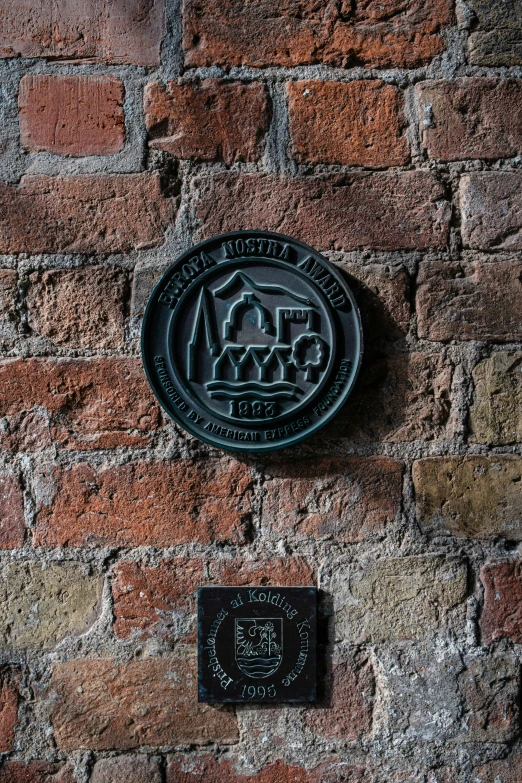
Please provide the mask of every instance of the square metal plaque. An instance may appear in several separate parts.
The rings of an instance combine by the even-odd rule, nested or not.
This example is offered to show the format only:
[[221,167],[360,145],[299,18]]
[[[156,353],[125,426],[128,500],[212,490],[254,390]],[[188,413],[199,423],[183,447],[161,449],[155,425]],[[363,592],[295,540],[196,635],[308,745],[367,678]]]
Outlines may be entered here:
[[203,587],[198,590],[198,697],[200,702],[313,702],[316,698],[316,626],[317,592],[313,587]]

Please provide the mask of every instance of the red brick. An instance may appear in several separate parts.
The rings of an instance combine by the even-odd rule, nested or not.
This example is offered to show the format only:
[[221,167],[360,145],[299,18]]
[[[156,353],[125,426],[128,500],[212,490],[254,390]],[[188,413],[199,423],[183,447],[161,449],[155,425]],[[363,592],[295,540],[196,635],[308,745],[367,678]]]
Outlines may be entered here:
[[264,85],[257,83],[245,84],[212,79],[207,79],[195,84],[181,84],[171,81],[165,86],[155,82],[148,85],[145,92],[144,106],[149,139],[149,147],[166,151],[179,158],[209,161],[221,160],[228,164],[240,161],[250,162],[260,160],[264,151],[264,138],[268,129],[269,116],[266,89]]
[[150,566],[140,563],[125,561],[118,563],[115,569],[115,576],[112,586],[115,622],[114,627],[116,635],[122,638],[128,638],[133,633],[143,637],[159,636],[171,639],[191,636],[193,640],[196,605],[195,595],[198,587],[208,582],[205,572],[206,562],[202,559],[177,558],[164,561],[158,566]]
[[134,756],[123,756],[99,760],[95,763],[89,783],[162,783],[162,778],[157,758],[151,758],[141,755]]
[[127,638],[135,632],[144,637],[159,636],[172,640],[178,637],[195,641],[196,615],[196,591],[199,586],[214,583],[225,585],[261,585],[298,586],[315,584],[312,568],[300,557],[267,560],[247,561],[238,559],[214,560],[208,561],[196,558],[179,558],[161,561],[158,566],[148,566],[142,563],[123,561],[116,566],[112,590],[114,599],[115,633],[122,638]]
[[395,0],[384,4],[375,0],[368,0],[355,6],[351,3],[318,3],[313,0],[284,0],[278,3],[276,14],[271,0],[260,0],[253,5],[243,0],[184,0],[184,33],[185,63],[187,67],[248,65],[262,67],[274,65],[291,66],[321,63],[344,67],[363,65],[371,67],[412,67],[428,61],[446,48],[438,32],[453,21],[452,6],[448,0],[416,0],[406,3]]
[[27,763],[8,759],[0,769],[0,783],[75,783],[75,778],[72,768],[66,765],[59,763],[52,763],[45,761],[31,761]]
[[201,235],[208,236],[238,229],[250,229],[254,224],[258,229],[275,230],[300,239],[321,250],[373,249],[377,250],[441,248],[447,245],[449,210],[442,187],[431,173],[410,171],[406,172],[365,173],[299,178],[281,178],[257,174],[222,174],[198,179],[199,196],[196,207],[197,215],[202,224]]
[[293,157],[300,163],[325,163],[372,167],[400,166],[409,159],[409,148],[404,134],[405,122],[403,93],[397,88],[378,80],[356,81],[348,83],[311,81],[288,82],[290,125]]
[[374,339],[381,342],[383,338],[392,341],[404,337],[408,331],[411,313],[410,296],[410,278],[405,268],[399,264],[361,264],[353,262],[338,261],[337,265],[347,274],[349,285],[353,292],[359,307],[363,326],[365,345]]
[[231,761],[227,760],[216,761],[210,754],[193,758],[181,755],[177,755],[169,759],[167,770],[167,783],[196,783],[200,780],[204,783],[231,783],[236,780],[240,783],[310,783],[315,782],[310,773],[300,767],[288,765],[279,760],[266,766],[257,774],[249,775],[236,772]]
[[476,249],[489,248],[500,250],[522,250],[522,173],[495,171],[465,174],[460,181],[460,197],[462,217],[462,237],[465,246]]
[[522,83],[518,80],[510,79],[500,80],[484,78],[465,78],[451,82],[441,81],[424,82],[416,86],[419,108],[420,128],[423,144],[431,158],[449,161],[480,158],[503,158],[515,156],[522,150]]
[[268,467],[262,511],[262,519],[266,528],[279,536],[291,533],[300,537],[333,538],[337,541],[358,542],[375,534],[383,536],[387,528],[395,519],[400,509],[402,493],[402,467],[400,463],[385,457],[376,458],[310,459],[280,464],[275,463]]
[[2,390],[0,401],[0,416],[7,418],[7,428],[0,435],[0,444],[4,449],[37,451],[52,443],[67,449],[92,449],[147,445],[159,422],[159,411],[142,370],[140,360],[129,358],[94,358],[77,360],[61,359],[17,359],[0,362],[0,383]]
[[67,470],[55,469],[53,475],[48,477],[49,486],[36,518],[35,543],[41,546],[141,546],[167,546],[195,541],[206,543],[217,541],[243,542],[250,513],[251,495],[251,477],[248,469],[239,462],[229,459],[220,461],[179,459],[163,462],[145,461],[98,469],[82,463]]
[[16,305],[18,296],[17,281],[17,271],[10,269],[0,269],[0,338],[9,338],[16,337],[16,326],[17,320]]
[[234,743],[238,741],[237,721],[230,709],[210,706],[197,702],[197,668],[195,654],[185,658],[174,656],[163,658],[149,658],[119,665],[110,659],[93,659],[71,660],[55,665],[51,679],[48,694],[52,707],[51,719],[56,743],[60,750],[70,751],[82,748],[97,750],[127,750],[144,746],[174,746],[182,744]]
[[375,681],[372,667],[367,658],[360,661],[348,660],[334,664],[331,672],[320,681],[330,701],[326,704],[317,704],[306,713],[305,723],[308,729],[316,735],[330,739],[350,740],[358,738],[371,731],[373,720],[373,709],[375,689]]
[[13,750],[15,728],[18,721],[18,705],[19,695],[20,671],[16,667],[8,666],[0,666],[0,752],[5,753]]
[[56,344],[75,348],[100,349],[116,348],[122,345],[125,339],[125,302],[129,285],[128,274],[119,267],[92,267],[35,272],[30,275],[26,301],[28,324],[34,333],[50,339]]
[[78,76],[31,74],[21,78],[18,102],[21,145],[30,152],[49,152],[60,155],[79,156],[115,154],[123,148],[125,141],[125,130],[123,105],[124,95],[123,83],[120,79],[103,76]]
[[229,559],[218,561],[212,561],[211,572],[215,572],[214,580],[230,586],[247,586],[251,584],[263,586],[304,586],[313,585],[315,581],[315,570],[303,557],[294,557],[280,558],[276,557],[270,560],[251,560]]
[[0,253],[38,253],[93,252],[106,253],[151,247],[162,243],[165,228],[174,215],[172,200],[163,198],[159,176],[146,174],[112,175],[101,174],[69,177],[51,177],[44,175],[25,175],[17,186],[0,182]]
[[374,779],[369,769],[361,766],[349,766],[345,763],[338,764],[326,762],[309,771],[298,766],[285,764],[281,759],[265,766],[257,773],[251,775],[237,772],[232,761],[223,759],[219,761],[209,754],[194,756],[179,754],[169,758],[167,769],[167,783],[230,783],[371,783]]
[[519,783],[522,778],[522,753],[515,750],[505,759],[491,761],[481,766],[473,767],[473,783]]
[[522,644],[522,562],[519,560],[487,565],[481,569],[481,579],[484,585],[484,607],[480,622],[483,643],[488,644],[503,638],[509,638],[518,644]]
[[419,337],[438,341],[461,340],[489,340],[501,342],[521,341],[522,337],[522,263],[519,259],[501,260],[476,256],[471,259],[458,262],[446,261],[433,261],[422,263],[419,268],[416,304]]
[[359,442],[404,442],[416,440],[432,440],[450,437],[456,425],[451,396],[451,389],[454,367],[442,353],[429,354],[420,352],[387,354],[369,350],[364,357],[357,388],[333,423],[325,429],[325,436],[329,442],[333,437],[344,437]]
[[0,549],[13,549],[23,545],[25,532],[24,511],[24,505],[22,489],[19,478],[12,476],[0,476]]
[[46,57],[52,59],[83,60],[151,66],[159,64],[160,46],[165,27],[164,10],[164,0],[75,0],[61,0],[58,5],[52,0],[43,0],[36,6],[29,0],[4,0],[0,28],[0,57]]

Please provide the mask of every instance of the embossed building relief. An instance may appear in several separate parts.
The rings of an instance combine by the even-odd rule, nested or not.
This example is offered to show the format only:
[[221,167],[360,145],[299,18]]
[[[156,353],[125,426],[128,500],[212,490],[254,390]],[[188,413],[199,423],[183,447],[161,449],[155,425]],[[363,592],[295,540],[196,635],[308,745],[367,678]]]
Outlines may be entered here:
[[317,593],[315,588],[305,587],[238,588],[234,587],[203,587],[198,590],[198,701],[209,702],[310,702],[316,699],[316,619]]
[[317,252],[300,242],[274,233],[244,231],[212,238],[186,253],[167,270],[152,294],[143,320],[142,351],[146,374],[159,401],[174,420],[198,438],[221,448],[237,451],[270,451],[297,443],[323,427],[341,407],[352,390],[358,372],[362,350],[360,318],[353,296],[337,270]]

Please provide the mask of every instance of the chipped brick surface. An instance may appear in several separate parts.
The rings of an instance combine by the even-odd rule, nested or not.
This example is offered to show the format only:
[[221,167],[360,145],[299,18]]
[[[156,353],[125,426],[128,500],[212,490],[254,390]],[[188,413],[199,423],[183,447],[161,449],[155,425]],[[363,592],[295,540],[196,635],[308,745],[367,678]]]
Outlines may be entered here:
[[158,177],[138,174],[124,175],[99,175],[73,177],[50,177],[43,175],[26,176],[17,186],[5,183],[0,183],[0,253],[115,252],[158,245],[162,243],[165,229],[173,214],[171,200],[163,198]]
[[57,467],[48,475],[42,478],[47,487],[37,514],[35,538],[40,546],[123,546],[169,546],[173,543],[227,541],[242,543],[250,512],[251,478],[247,469],[237,461],[227,459],[216,462],[183,460],[138,462],[97,470],[82,462],[70,470],[62,471]]
[[413,478],[417,502],[417,512],[420,525],[425,530],[446,530],[456,536],[483,539],[502,537],[517,541],[522,537],[521,516],[521,498],[519,486],[522,473],[522,460],[516,456],[497,455],[499,456],[437,457],[420,460],[413,464]]
[[262,517],[268,527],[275,535],[291,531],[299,538],[331,538],[351,542],[361,541],[373,535],[383,534],[399,512],[402,483],[402,465],[387,458],[357,459],[343,459],[305,460],[299,463],[280,466],[275,464],[267,468],[265,486],[266,496],[263,504]]
[[0,416],[4,417],[4,427],[0,434],[0,441],[5,449],[25,451],[40,450],[52,443],[67,449],[91,449],[146,445],[150,440],[150,434],[159,424],[159,412],[137,359],[117,357],[73,360],[67,359],[13,359],[0,362],[0,376],[3,392],[0,404]]
[[52,720],[58,747],[64,750],[86,748],[95,750],[132,749],[141,745],[158,746],[173,744],[205,744],[212,742],[235,743],[238,737],[236,718],[231,710],[197,703],[195,658],[171,657],[134,661],[120,666],[110,659],[72,660],[55,666],[49,687],[49,697],[53,700]]
[[[312,0],[284,1],[279,4],[276,15],[269,0],[262,0],[253,7],[243,0],[185,0],[184,32],[185,63],[190,66],[230,65],[273,66],[291,66],[323,63],[334,66],[349,67],[360,63],[370,67],[388,66],[409,67],[426,62],[445,49],[439,31],[453,22],[452,8],[448,1],[403,3],[393,0],[385,5],[371,1],[362,3],[354,9],[349,3],[333,4],[317,3]],[[243,19],[238,27],[237,18]]]
[[405,164],[410,156],[404,132],[404,97],[397,88],[375,80],[344,83],[310,81],[292,82],[287,85],[289,100],[290,126],[293,157],[301,163],[329,163],[373,167],[377,168]]
[[38,8],[26,0],[7,0],[3,9],[2,24],[0,28],[0,56],[8,58],[20,56],[28,58],[47,57],[52,59],[96,61],[111,63],[133,63],[137,65],[151,66],[159,64],[160,46],[164,31],[164,0],[135,0],[115,3],[93,0],[64,0],[57,6],[50,0],[44,0]]
[[0,669],[0,752],[5,753],[13,750],[14,744],[15,730],[18,719],[19,688],[20,682],[20,671],[17,667],[3,666]]
[[[292,236],[296,236],[321,250],[373,249],[377,250],[443,248],[447,240],[449,213],[442,186],[429,172],[376,172],[296,179],[275,177],[255,174],[241,175],[221,174],[198,181],[197,215],[205,236],[256,226],[260,229],[273,230]],[[385,219],[386,231],[381,231],[381,223]]]
[[462,340],[489,340],[493,342],[509,342],[521,340],[522,334],[520,320],[522,312],[520,301],[522,265],[519,257],[497,259],[477,254],[460,262],[440,261],[428,261],[419,267],[417,295],[418,331],[421,338],[439,341]]
[[169,82],[166,86],[155,83],[148,84],[144,104],[150,147],[157,150],[163,150],[179,158],[208,161],[221,160],[228,164],[240,161],[250,162],[261,159],[264,149],[264,138],[268,129],[268,107],[266,90],[259,84],[228,83],[209,78],[197,86]]
[[[451,82],[437,81],[424,83],[418,86],[417,95],[423,143],[430,157],[443,160],[506,158],[516,156],[522,148],[522,117],[520,106],[521,85],[518,80],[460,79]],[[428,115],[430,121],[424,121]]]
[[[42,273],[35,272],[30,275],[27,302],[28,313],[27,318],[30,327],[34,333],[48,338],[56,345],[63,345],[73,348],[117,348],[124,343],[126,289],[128,277],[124,270],[116,268],[111,269],[95,267],[89,267],[84,269],[47,271]],[[56,317],[58,311],[61,317]]]

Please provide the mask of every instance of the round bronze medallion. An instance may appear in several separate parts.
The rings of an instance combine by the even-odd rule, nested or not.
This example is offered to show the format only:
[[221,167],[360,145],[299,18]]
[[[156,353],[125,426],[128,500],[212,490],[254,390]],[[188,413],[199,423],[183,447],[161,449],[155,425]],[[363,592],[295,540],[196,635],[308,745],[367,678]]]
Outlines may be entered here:
[[342,406],[353,387],[362,355],[362,331],[355,299],[337,270],[322,256],[304,243],[275,233],[260,231],[240,231],[212,238],[192,248],[171,265],[153,291],[145,313],[142,334],[142,356],[147,377],[158,400],[171,417],[187,431],[206,442],[227,450],[264,452],[286,447],[304,440],[326,424]]

